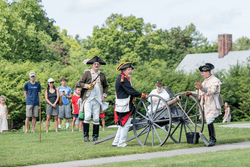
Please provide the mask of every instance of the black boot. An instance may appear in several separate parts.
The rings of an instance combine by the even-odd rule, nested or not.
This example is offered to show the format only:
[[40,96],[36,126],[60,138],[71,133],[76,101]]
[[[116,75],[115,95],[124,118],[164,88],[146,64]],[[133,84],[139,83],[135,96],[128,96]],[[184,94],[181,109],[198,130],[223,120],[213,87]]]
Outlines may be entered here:
[[214,146],[216,142],[215,133],[215,131],[213,123],[211,123],[208,125],[209,135],[210,136],[209,145],[207,146]]
[[89,123],[83,123],[84,129],[84,142],[90,142],[89,137]]
[[98,140],[99,132],[99,125],[97,125],[93,124],[93,141],[97,141]]

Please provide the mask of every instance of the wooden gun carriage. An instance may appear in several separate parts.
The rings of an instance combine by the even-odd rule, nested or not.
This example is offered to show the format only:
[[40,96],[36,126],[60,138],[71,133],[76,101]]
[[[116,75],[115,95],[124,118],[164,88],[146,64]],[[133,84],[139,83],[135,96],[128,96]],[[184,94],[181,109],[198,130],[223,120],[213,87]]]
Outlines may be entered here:
[[[201,133],[204,127],[204,114],[195,96],[192,95],[186,96],[181,92],[174,95],[167,86],[165,89],[170,96],[170,100],[166,101],[161,97],[157,95],[150,95],[145,99],[141,99],[137,105],[132,117],[131,126],[129,131],[133,130],[134,134],[135,135],[127,139],[127,142],[136,138],[141,146],[152,145],[152,146],[156,145],[161,146],[167,141],[169,137],[176,143],[180,143],[183,136],[189,132],[196,132],[195,125]],[[115,133],[111,135],[90,144],[91,145],[97,144],[106,141],[115,137]],[[190,118],[194,122],[195,126],[192,124],[182,110],[183,109]],[[157,102],[153,102],[153,99],[157,99]],[[198,112],[196,112],[196,107],[198,107]],[[181,105],[182,109],[178,106]],[[179,103],[179,105],[176,104]]]

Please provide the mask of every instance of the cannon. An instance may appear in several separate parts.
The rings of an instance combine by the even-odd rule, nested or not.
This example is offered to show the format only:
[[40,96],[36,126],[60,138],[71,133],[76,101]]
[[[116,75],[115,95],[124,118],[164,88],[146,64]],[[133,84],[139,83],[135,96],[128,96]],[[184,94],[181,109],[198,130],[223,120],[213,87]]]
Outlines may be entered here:
[[[204,113],[201,108],[195,96],[191,95],[187,96],[183,95],[183,91],[174,95],[167,86],[165,89],[170,96],[170,100],[166,101],[161,97],[157,95],[150,95],[145,99],[141,99],[137,105],[135,110],[133,116],[131,123],[132,125],[129,130],[134,132],[134,136],[127,139],[127,142],[136,139],[141,146],[162,146],[169,138],[176,143],[180,143],[183,136],[188,137],[185,135],[191,132],[197,132],[195,129],[196,126],[201,133],[204,127]],[[111,139],[115,137],[115,133],[111,135],[106,137],[90,144],[90,145],[94,145]],[[191,124],[191,123],[187,117],[187,114],[191,119],[195,125]],[[186,114],[183,113],[186,112]]]

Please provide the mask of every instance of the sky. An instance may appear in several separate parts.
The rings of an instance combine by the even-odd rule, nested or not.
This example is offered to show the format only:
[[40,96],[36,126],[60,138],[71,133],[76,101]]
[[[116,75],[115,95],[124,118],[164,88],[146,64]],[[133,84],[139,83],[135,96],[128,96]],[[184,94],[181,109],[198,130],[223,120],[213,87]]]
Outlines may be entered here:
[[191,23],[195,25],[197,30],[201,32],[210,42],[217,41],[218,34],[232,34],[233,38],[233,41],[243,36],[250,38],[250,12],[249,8],[250,4],[250,0],[42,0],[41,6],[42,5],[47,14],[47,17],[52,18],[56,21],[55,25],[67,30],[69,35],[76,36],[74,35],[79,34],[82,40],[92,35],[94,25],[95,26],[101,26],[112,13],[122,14],[124,16],[128,16],[132,15],[138,18],[143,18],[145,23],[156,24],[157,29],[169,30],[173,27],[177,27],[179,26],[183,29]]

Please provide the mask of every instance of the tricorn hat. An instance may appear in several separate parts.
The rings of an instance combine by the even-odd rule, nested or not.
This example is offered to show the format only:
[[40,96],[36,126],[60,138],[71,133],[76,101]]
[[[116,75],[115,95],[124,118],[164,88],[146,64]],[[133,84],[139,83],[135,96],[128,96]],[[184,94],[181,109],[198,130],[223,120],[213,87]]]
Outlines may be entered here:
[[124,62],[126,63],[122,63],[117,67],[117,71],[121,70],[125,70],[126,68],[130,68],[134,69],[134,67],[133,67],[131,62]]
[[210,70],[214,69],[214,65],[210,63],[206,63],[205,65],[199,67],[199,69],[201,72],[212,71]]
[[95,57],[89,60],[86,64],[92,64],[96,62],[98,62],[102,65],[106,65],[106,63],[98,57],[96,55]]

